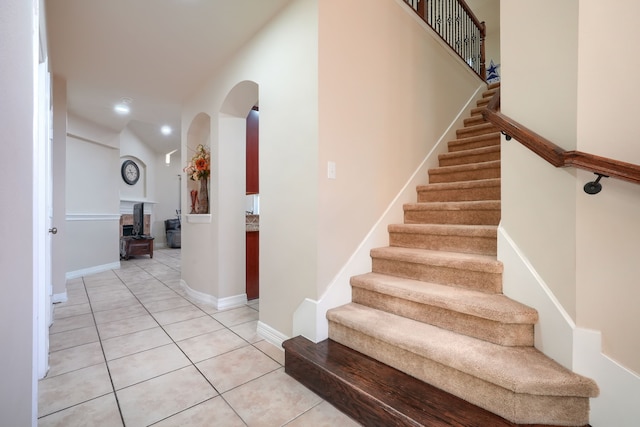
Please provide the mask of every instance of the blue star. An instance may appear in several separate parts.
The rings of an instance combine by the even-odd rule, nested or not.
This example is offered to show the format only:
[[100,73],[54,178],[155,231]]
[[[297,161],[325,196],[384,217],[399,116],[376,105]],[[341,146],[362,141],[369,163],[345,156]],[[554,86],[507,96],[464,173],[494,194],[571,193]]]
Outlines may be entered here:
[[495,64],[493,60],[490,60],[490,65],[487,69],[487,77],[486,79],[488,83],[496,82],[500,80],[500,76],[498,73],[498,69],[500,66],[500,64]]

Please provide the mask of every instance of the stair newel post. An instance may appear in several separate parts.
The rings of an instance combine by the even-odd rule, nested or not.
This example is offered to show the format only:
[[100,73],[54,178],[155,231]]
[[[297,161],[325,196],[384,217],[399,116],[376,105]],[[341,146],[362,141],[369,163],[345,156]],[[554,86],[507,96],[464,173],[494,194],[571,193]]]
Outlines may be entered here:
[[486,30],[486,26],[485,21],[482,21],[480,31],[480,75],[483,81],[486,81],[486,61],[485,46]]

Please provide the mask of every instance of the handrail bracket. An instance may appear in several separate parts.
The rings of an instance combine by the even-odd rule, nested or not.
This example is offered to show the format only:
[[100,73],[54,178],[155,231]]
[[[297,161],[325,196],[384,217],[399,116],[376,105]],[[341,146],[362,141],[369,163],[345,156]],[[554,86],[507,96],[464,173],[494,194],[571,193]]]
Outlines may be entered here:
[[595,181],[587,182],[589,183],[585,184],[583,188],[586,193],[592,195],[598,194],[602,189],[602,185],[598,182],[603,178],[608,178],[609,176],[603,174],[597,173],[594,174],[598,177]]

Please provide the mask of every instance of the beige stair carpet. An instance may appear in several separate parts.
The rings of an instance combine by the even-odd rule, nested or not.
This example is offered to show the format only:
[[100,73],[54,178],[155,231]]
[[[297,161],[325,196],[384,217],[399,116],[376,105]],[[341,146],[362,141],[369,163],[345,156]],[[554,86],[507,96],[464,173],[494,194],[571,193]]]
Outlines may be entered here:
[[352,303],[330,310],[327,314],[330,338],[499,415],[515,423],[582,426],[589,421],[589,398],[599,395],[597,385],[591,380],[567,370],[534,348],[534,325],[538,319],[537,311],[502,295],[502,263],[496,259],[497,226],[500,220],[500,132],[491,124],[483,121],[481,114],[497,86],[489,86],[454,139],[448,143],[448,152],[439,156],[439,167],[429,170],[429,185],[417,186],[417,202],[404,205],[404,223],[389,225],[389,247],[372,249],[372,272],[351,278]]

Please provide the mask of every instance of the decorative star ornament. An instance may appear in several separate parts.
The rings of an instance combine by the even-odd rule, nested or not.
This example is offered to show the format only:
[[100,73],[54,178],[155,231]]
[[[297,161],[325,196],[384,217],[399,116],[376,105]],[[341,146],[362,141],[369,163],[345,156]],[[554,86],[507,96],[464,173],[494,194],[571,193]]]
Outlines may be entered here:
[[491,60],[490,63],[489,67],[487,69],[487,82],[490,83],[499,82],[500,80],[500,76],[498,72],[498,68],[500,67],[500,64],[495,64],[493,60]]

